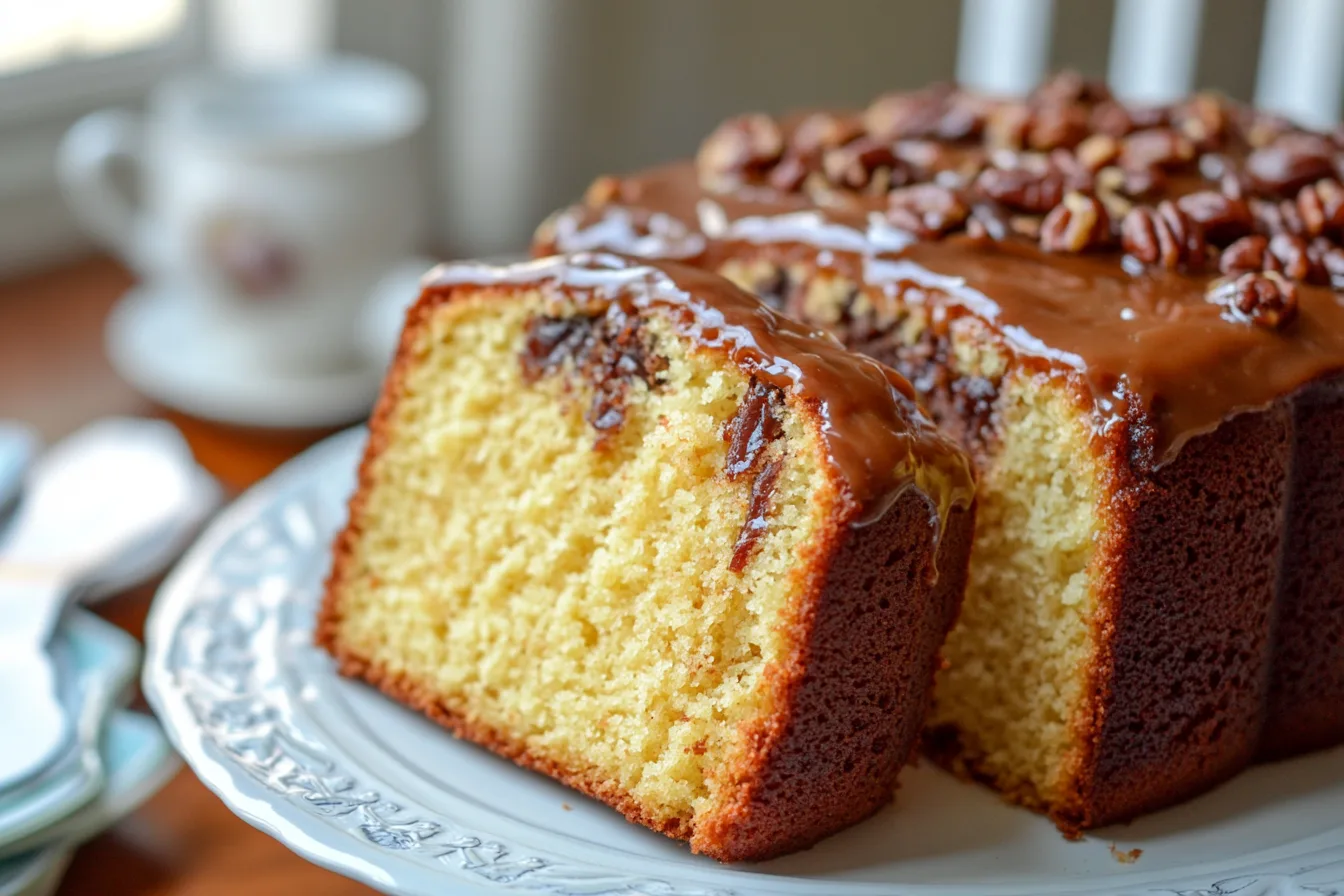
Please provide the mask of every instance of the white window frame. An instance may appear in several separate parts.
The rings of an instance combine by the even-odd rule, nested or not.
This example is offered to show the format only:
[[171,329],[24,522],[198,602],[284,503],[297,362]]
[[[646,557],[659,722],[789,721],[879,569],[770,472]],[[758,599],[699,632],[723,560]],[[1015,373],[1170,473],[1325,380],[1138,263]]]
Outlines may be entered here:
[[209,26],[206,0],[189,0],[181,28],[162,43],[105,56],[58,61],[50,65],[0,75],[0,193],[0,278],[85,253],[91,246],[65,207],[56,179],[54,159],[63,132],[83,114],[111,105],[139,105],[157,82],[173,72],[206,62],[209,52]]

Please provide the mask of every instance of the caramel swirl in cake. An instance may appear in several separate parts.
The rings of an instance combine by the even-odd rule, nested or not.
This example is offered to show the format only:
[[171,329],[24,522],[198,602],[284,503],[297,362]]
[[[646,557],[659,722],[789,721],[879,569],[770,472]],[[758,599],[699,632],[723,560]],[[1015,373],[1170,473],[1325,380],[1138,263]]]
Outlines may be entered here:
[[[636,309],[663,308],[676,331],[705,350],[721,352],[759,384],[796,393],[816,405],[828,460],[852,501],[853,525],[866,525],[880,519],[907,487],[917,486],[936,504],[943,523],[953,507],[968,508],[974,499],[974,480],[965,456],[919,409],[911,385],[899,374],[871,360],[847,351],[830,337],[781,316],[717,275],[674,263],[634,261],[608,254],[592,254],[501,268],[480,264],[459,264],[437,268],[426,280],[427,290],[499,284],[532,284],[556,291],[601,316],[634,317]],[[534,322],[524,356],[539,369],[552,362],[560,345],[573,352],[589,340],[551,324]]]
[[729,566],[734,572],[741,572],[746,566],[754,546],[766,528],[774,485],[781,468],[779,457],[764,461],[765,451],[784,434],[778,414],[779,390],[753,378],[736,412],[724,427],[724,439],[730,443],[725,462],[725,474],[732,480],[748,473],[754,473],[748,510],[737,540]]
[[696,163],[671,164],[610,183],[602,200],[559,213],[538,234],[538,252],[597,247],[640,256],[677,257],[712,269],[750,244],[798,245],[817,257],[816,263],[878,291],[918,297],[952,315],[972,312],[991,322],[1007,349],[1047,370],[1081,375],[1094,396],[1097,430],[1106,432],[1117,420],[1152,421],[1152,443],[1141,447],[1155,467],[1172,459],[1189,439],[1242,412],[1263,408],[1305,384],[1344,369],[1344,146],[1338,135],[1312,134],[1206,93],[1162,108],[1125,107],[1098,86],[1064,74],[1020,102],[992,100],[944,87],[880,98],[864,113],[815,113],[778,121],[780,146],[765,145],[772,131],[758,116],[715,131]]
[[521,361],[525,379],[533,381],[555,371],[569,360],[592,387],[593,397],[584,419],[598,432],[597,448],[605,448],[611,435],[624,424],[626,395],[631,382],[637,377],[653,388],[666,366],[666,360],[651,352],[639,319],[623,313],[619,306],[612,306],[603,314],[560,317],[539,316],[529,321]]

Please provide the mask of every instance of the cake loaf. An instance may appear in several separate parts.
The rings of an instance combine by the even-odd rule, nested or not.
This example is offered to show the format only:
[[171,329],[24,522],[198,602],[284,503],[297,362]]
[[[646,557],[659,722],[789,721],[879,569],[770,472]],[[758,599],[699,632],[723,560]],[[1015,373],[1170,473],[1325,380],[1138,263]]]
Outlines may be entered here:
[[759,859],[805,846],[874,812],[891,799],[897,775],[917,747],[942,643],[956,615],[969,557],[974,491],[968,457],[917,408],[910,386],[898,374],[782,317],[719,276],[672,264],[640,264],[596,254],[500,268],[465,263],[436,269],[412,311],[374,416],[347,527],[339,536],[316,637],[348,675],[361,677],[468,739],[607,802],[630,818],[721,860]]
[[537,252],[597,247],[682,261],[722,272],[789,314],[906,373],[938,422],[972,452],[980,477],[978,523],[964,612],[946,647],[927,736],[928,750],[954,770],[991,783],[1011,799],[1047,812],[1066,833],[1131,818],[1201,792],[1254,762],[1344,742],[1344,234],[1341,134],[1312,133],[1208,94],[1152,109],[1125,106],[1099,86],[1065,73],[1022,100],[991,99],[948,87],[880,97],[863,111],[730,119],[704,142],[697,158],[628,177],[597,179],[582,204],[555,214],[537,231]]

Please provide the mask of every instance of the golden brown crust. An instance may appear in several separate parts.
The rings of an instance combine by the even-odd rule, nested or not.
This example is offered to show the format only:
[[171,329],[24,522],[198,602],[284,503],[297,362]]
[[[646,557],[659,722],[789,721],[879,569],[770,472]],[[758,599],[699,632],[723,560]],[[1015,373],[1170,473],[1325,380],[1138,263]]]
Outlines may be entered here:
[[[998,780],[978,767],[954,730],[928,731],[925,748],[936,761],[962,777],[991,784],[1009,800],[1046,813],[1069,836],[1179,802],[1219,784],[1259,758],[1273,758],[1344,743],[1344,540],[1344,379],[1336,378],[1303,389],[1267,409],[1237,415],[1213,432],[1191,439],[1173,461],[1154,470],[1151,419],[1136,405],[1122,424],[1098,431],[1094,446],[1098,466],[1107,471],[1104,536],[1094,556],[1094,655],[1086,671],[1088,697],[1071,721],[1074,749],[1061,768],[1064,796],[1049,802],[1029,786]],[[922,396],[946,428],[975,454],[994,450],[993,406],[979,409],[958,402],[951,386],[957,372],[945,367],[941,390]],[[816,249],[803,245],[757,245],[711,244],[703,262],[716,267],[730,261],[817,270]],[[880,341],[862,348],[919,382],[918,370],[897,363],[904,346]],[[1080,414],[1087,414],[1092,400],[1086,383],[1069,381]],[[785,312],[807,318],[799,300],[805,284],[795,282]],[[834,272],[860,282],[863,271],[836,257]]]
[[[898,771],[913,754],[931,693],[940,645],[956,617],[965,580],[974,521],[974,508],[955,511],[947,522],[936,561],[941,575],[935,587],[924,580],[933,567],[932,549],[936,506],[918,490],[909,487],[889,511],[869,526],[851,526],[862,509],[837,494],[844,484],[833,476],[822,499],[832,510],[820,536],[801,557],[797,605],[790,623],[793,660],[765,672],[769,711],[745,739],[746,745],[720,770],[719,789],[730,796],[702,817],[658,822],[628,793],[591,771],[534,750],[505,732],[473,720],[448,706],[422,685],[389,672],[341,642],[341,593],[361,530],[365,498],[373,483],[373,463],[388,442],[390,417],[412,362],[415,338],[434,307],[452,298],[450,292],[429,292],[410,310],[399,350],[370,423],[370,432],[346,526],[333,544],[333,564],[318,617],[315,642],[338,659],[341,674],[362,678],[464,738],[605,802],[633,821],[689,842],[693,850],[724,861],[758,860],[802,848],[873,813],[891,799]],[[799,401],[796,408],[818,429],[823,423],[813,405]]]
[[613,782],[604,779],[592,770],[577,768],[531,750],[522,741],[478,720],[472,720],[447,706],[430,690],[404,676],[395,674],[343,647],[338,640],[326,640],[318,643],[337,658],[339,672],[346,677],[361,679],[376,687],[389,697],[425,715],[460,738],[484,747],[524,768],[541,773],[613,807],[629,820],[676,839],[688,839],[693,835],[690,819],[659,820],[646,813],[637,801]]

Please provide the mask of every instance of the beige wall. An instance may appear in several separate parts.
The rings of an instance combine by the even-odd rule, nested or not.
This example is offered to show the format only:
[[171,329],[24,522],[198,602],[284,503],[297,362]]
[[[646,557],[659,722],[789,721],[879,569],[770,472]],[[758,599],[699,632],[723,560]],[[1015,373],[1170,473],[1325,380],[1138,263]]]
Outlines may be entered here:
[[[860,105],[880,91],[953,77],[961,6],[957,0],[377,0],[343,0],[338,17],[338,46],[400,61],[428,81],[436,96],[436,115],[426,142],[426,176],[434,183],[429,223],[436,249],[447,254],[483,254],[523,249],[531,229],[547,212],[577,196],[596,173],[625,170],[691,153],[702,135],[724,116],[749,109],[776,110],[816,104]],[[1197,80],[1246,98],[1251,90],[1264,0],[1207,0]],[[1105,74],[1114,0],[1055,0],[1050,65],[1074,67],[1096,77]]]

